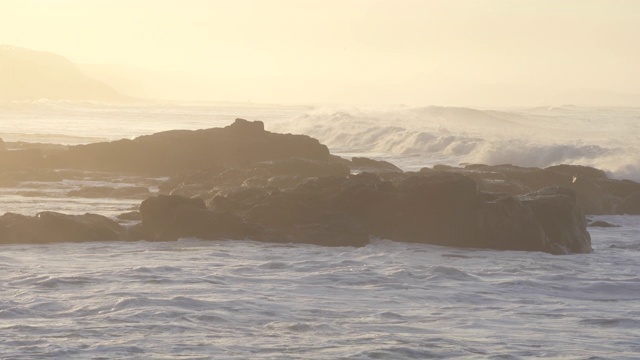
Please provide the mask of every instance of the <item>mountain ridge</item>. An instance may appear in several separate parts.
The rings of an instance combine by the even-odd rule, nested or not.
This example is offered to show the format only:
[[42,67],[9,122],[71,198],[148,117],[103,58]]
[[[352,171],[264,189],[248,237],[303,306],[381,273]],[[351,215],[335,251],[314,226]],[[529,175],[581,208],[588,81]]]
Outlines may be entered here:
[[51,100],[92,101],[111,103],[119,103],[133,100],[122,95],[106,84],[85,75],[77,65],[61,55],[43,51],[38,51],[7,45],[0,45],[0,101],[30,101],[46,99]]

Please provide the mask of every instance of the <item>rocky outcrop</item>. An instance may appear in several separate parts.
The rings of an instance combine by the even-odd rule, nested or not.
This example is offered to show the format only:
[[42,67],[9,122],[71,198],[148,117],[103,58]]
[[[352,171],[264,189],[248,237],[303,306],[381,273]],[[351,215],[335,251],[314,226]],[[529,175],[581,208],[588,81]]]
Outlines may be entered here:
[[225,169],[262,161],[273,161],[297,158],[326,162],[330,159],[328,148],[317,140],[304,135],[278,134],[265,131],[263,123],[258,121],[252,122],[237,118],[234,123],[224,128],[216,128],[192,131],[188,130],[173,130],[140,137],[132,140],[124,139],[111,142],[72,146],[65,152],[54,154],[48,159],[48,165],[57,168],[68,168],[98,171],[119,172],[148,175],[175,175],[218,168]]
[[617,208],[616,210],[618,214],[640,215],[640,191],[632,194],[625,198],[622,202]]
[[[13,150],[1,152],[0,183],[15,184],[26,179],[67,176],[83,177],[86,170],[100,171],[107,179],[123,172],[141,175],[170,176],[170,180],[158,186],[162,194],[142,201],[139,212],[122,214],[123,227],[108,219],[94,215],[74,216],[43,212],[35,217],[7,214],[0,219],[0,240],[7,242],[35,242],[120,239],[171,240],[186,237],[209,239],[250,239],[258,241],[304,243],[337,246],[363,246],[372,238],[448,246],[512,250],[541,251],[554,254],[586,253],[592,251],[583,213],[609,213],[619,200],[619,209],[625,209],[619,196],[634,189],[635,183],[610,181],[600,170],[578,166],[559,166],[543,169],[501,165],[497,166],[475,165],[456,167],[441,165],[414,172],[404,172],[388,162],[364,158],[342,159],[329,154],[327,147],[307,136],[266,132],[262,123],[238,119],[231,125],[223,128],[192,131],[174,130],[128,140],[77,146],[32,154]],[[129,198],[149,195],[148,187],[90,187],[69,192],[68,196]]]
[[142,223],[131,231],[133,237],[148,240],[174,240],[181,237],[196,237],[204,239],[243,239],[254,236],[258,238],[260,234],[256,229],[246,224],[239,218],[227,212],[219,212],[209,211],[201,199],[191,199],[178,196],[171,196],[161,195],[157,197],[152,197],[142,202],[140,209]]
[[360,172],[379,173],[389,173],[387,172],[399,173],[404,172],[395,165],[389,162],[380,160],[376,160],[368,158],[362,157],[354,157],[351,159],[350,168],[354,171]]
[[145,200],[141,205],[142,223],[133,232],[141,238],[153,240],[167,240],[185,237],[240,239],[248,238],[261,241],[305,243],[336,246],[363,246],[372,237],[401,241],[451,246],[513,250],[541,251],[556,254],[586,253],[592,251],[585,218],[578,206],[574,192],[568,189],[550,188],[521,197],[501,196],[479,193],[473,180],[458,173],[433,172],[428,174],[409,174],[393,181],[386,181],[376,174],[366,173],[347,176],[328,176],[308,179],[295,187],[285,190],[273,188],[239,188],[225,195],[218,195],[209,202],[209,207],[202,199],[192,199],[176,195],[163,195]]
[[91,241],[104,241],[123,240],[125,234],[120,225],[106,217],[94,214],[74,215],[69,215],[52,212],[42,212],[34,216],[29,216],[7,213],[0,217],[0,243],[6,244],[27,243],[45,243]]
[[592,251],[590,235],[586,229],[586,219],[578,204],[575,192],[570,189],[558,187],[550,187],[522,197],[517,198],[526,206],[532,209],[538,224],[544,233],[542,246],[536,250],[557,254],[588,253]]
[[432,171],[457,172],[475,180],[481,192],[512,195],[522,195],[548,187],[559,186],[571,189],[575,192],[578,205],[586,214],[600,215],[605,214],[615,214],[616,208],[624,198],[640,190],[640,184],[627,180],[616,180],[608,179],[605,173],[601,170],[586,166],[570,165],[562,165],[552,166],[544,169],[519,167],[511,165],[501,165],[491,166],[479,164],[474,164],[460,167],[437,165],[432,169],[423,169],[424,172]]

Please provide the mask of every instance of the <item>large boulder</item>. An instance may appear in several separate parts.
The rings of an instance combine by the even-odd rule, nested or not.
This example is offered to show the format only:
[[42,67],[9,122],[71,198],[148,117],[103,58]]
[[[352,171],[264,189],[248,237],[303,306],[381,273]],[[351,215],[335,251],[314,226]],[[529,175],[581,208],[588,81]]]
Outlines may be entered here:
[[52,212],[42,212],[34,216],[28,216],[17,214],[7,213],[0,217],[0,243],[45,243],[91,241],[111,241],[124,239],[124,231],[116,222],[103,216],[94,214],[74,215],[69,215]]

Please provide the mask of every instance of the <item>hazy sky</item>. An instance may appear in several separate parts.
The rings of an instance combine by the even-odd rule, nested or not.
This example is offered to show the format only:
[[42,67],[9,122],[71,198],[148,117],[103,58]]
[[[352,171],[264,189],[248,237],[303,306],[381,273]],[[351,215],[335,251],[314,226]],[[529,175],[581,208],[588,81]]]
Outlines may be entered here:
[[175,88],[166,93],[211,100],[277,102],[392,103],[458,105],[509,105],[560,104],[570,102],[596,103],[608,97],[637,100],[640,86],[640,1],[604,0],[467,0],[325,0],[319,1],[287,0],[0,0],[0,43],[57,53],[77,63],[119,64],[169,74]]

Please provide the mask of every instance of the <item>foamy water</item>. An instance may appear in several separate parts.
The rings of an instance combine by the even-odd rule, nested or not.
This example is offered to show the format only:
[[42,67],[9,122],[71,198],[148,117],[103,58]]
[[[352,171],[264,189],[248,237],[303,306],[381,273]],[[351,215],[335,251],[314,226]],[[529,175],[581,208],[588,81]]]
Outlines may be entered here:
[[[252,241],[204,241],[190,238],[172,242],[111,242],[0,246],[0,359],[47,358],[150,358],[223,359],[273,358],[280,359],[497,358],[637,359],[640,349],[640,216],[607,216],[598,218],[621,226],[613,228],[590,228],[595,253],[560,257],[542,253],[460,249],[376,240],[362,248],[257,243]],[[310,134],[328,144],[334,152],[381,157],[394,160],[406,170],[439,162],[453,164],[484,159],[514,159],[517,165],[550,165],[556,161],[591,164],[611,162],[606,169],[619,176],[637,176],[638,110],[565,108],[498,111],[442,108],[362,110],[312,109],[301,107],[254,106],[109,108],[97,105],[40,102],[35,104],[5,104],[0,107],[0,136],[9,141],[35,139],[72,143],[121,138],[176,128],[192,129],[228,125],[236,117],[264,120],[269,130]],[[17,188],[0,189],[3,210],[31,214],[45,209],[70,213],[95,212],[111,216],[136,206],[137,200],[67,198],[66,192],[84,186],[139,186],[141,179],[123,177],[124,183],[89,177],[70,181],[22,184]]]
[[[596,254],[559,257],[540,253],[467,250],[379,241],[362,248],[334,248],[305,245],[273,245],[244,241],[202,241],[190,239],[163,243],[133,242],[3,246],[0,258],[1,278],[3,289],[0,308],[0,347],[4,358],[44,357],[71,358],[355,358],[513,358],[522,357],[573,358],[636,358],[640,352],[640,273],[637,220],[618,216],[615,220],[630,227],[594,231]],[[619,236],[632,228],[636,239]]]

